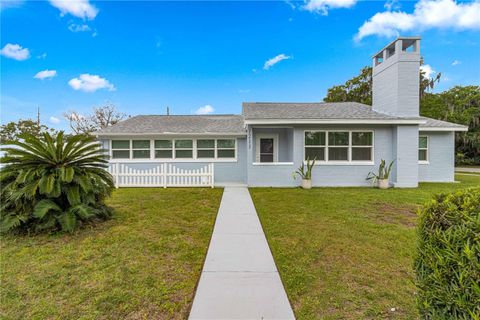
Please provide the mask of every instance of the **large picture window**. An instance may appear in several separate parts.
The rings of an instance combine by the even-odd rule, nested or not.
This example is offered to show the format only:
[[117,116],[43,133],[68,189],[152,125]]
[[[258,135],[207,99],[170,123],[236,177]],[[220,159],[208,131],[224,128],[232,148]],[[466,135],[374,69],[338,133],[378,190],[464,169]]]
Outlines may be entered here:
[[420,162],[427,162],[428,160],[428,137],[426,136],[419,136],[419,155],[418,157]]
[[306,131],[305,136],[304,145],[305,149],[304,154],[305,160],[314,158],[318,161],[333,162],[373,162],[373,131]]

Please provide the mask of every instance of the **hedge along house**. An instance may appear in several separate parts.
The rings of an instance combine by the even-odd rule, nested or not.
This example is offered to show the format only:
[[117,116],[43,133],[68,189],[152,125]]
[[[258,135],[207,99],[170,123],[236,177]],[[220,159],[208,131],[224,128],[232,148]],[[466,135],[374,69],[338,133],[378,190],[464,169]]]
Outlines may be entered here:
[[170,186],[225,185],[238,184],[252,186],[292,187],[300,184],[300,180],[294,180],[292,173],[307,159],[318,159],[312,175],[313,186],[367,186],[366,176],[371,171],[376,171],[381,160],[394,161],[390,182],[394,187],[416,187],[419,181],[454,182],[454,155],[455,131],[466,131],[468,127],[419,116],[419,93],[420,37],[399,37],[373,56],[373,107],[353,102],[332,103],[244,103],[241,115],[198,115],[178,116],[146,115],[136,116],[96,133],[110,154],[111,170],[117,181],[117,185],[146,186]]

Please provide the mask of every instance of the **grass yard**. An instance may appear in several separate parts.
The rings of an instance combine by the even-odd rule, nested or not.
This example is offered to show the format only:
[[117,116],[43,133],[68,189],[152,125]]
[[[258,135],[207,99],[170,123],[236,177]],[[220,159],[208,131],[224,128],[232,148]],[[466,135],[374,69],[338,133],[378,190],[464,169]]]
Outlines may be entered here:
[[108,203],[117,210],[112,220],[79,231],[72,235],[7,236],[1,239],[0,289],[0,319],[183,319],[187,317],[209,242],[221,197],[222,189],[118,189]]
[[311,190],[291,189],[254,188],[250,190],[288,295],[298,319],[416,319],[414,275],[412,268],[415,245],[415,235],[416,209],[435,194],[480,185],[480,176],[457,175],[457,179],[462,183],[443,184],[437,183],[421,184],[419,189],[397,189],[381,190],[370,188],[315,188]]

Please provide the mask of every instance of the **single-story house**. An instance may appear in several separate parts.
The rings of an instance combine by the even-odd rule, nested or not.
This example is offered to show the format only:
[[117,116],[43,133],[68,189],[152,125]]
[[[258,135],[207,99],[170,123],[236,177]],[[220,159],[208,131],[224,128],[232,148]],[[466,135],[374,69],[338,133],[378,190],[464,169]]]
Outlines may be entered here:
[[[243,103],[242,113],[238,115],[141,115],[133,117],[97,132],[97,136],[109,153],[112,171],[119,185],[145,186],[164,185],[181,186],[185,185],[208,184],[221,186],[235,184],[254,186],[291,187],[300,185],[300,179],[293,179],[293,172],[307,159],[317,158],[311,179],[314,186],[366,186],[371,184],[365,179],[370,171],[377,171],[381,160],[394,161],[390,182],[394,187],[416,187],[419,182],[454,182],[454,168],[455,132],[468,130],[465,126],[419,116],[419,93],[420,37],[400,37],[389,44],[373,56],[373,106],[353,102],[331,103],[287,103],[267,102]],[[210,180],[206,182],[205,177],[206,171]],[[180,182],[173,179],[187,179]],[[120,180],[123,173],[124,184]]]

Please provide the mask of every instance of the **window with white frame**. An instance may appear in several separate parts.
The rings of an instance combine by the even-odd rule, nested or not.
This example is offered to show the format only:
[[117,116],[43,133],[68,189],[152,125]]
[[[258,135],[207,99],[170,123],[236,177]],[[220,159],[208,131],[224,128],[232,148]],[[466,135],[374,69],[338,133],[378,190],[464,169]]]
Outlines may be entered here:
[[130,140],[113,140],[111,141],[112,153],[112,158],[115,159],[129,159],[130,157]]
[[215,140],[213,139],[198,139],[197,142],[197,158],[211,158],[211,159],[215,158]]
[[174,142],[175,150],[174,148],[175,153],[175,157],[176,159],[187,158],[193,158],[193,140],[189,139],[183,139],[179,140],[175,140]]
[[335,162],[369,162],[373,161],[373,131],[305,131],[305,150],[304,154],[305,160],[314,158],[318,161]]
[[135,159],[149,159],[150,157],[150,140],[132,140],[132,157]]
[[372,161],[373,157],[373,132],[351,132],[352,141],[351,158],[352,161]]
[[326,132],[322,131],[306,131],[305,134],[305,160],[311,160],[315,159],[318,161],[325,161],[326,139]]
[[217,157],[220,158],[235,158],[236,156],[236,140],[234,139],[219,139],[216,141],[217,151]]
[[172,140],[155,140],[154,142],[155,154],[155,158],[160,159],[172,159],[173,157],[173,145]]
[[428,137],[426,136],[419,136],[419,153],[418,151],[419,156],[418,157],[419,161],[423,162],[427,162],[428,160]]

